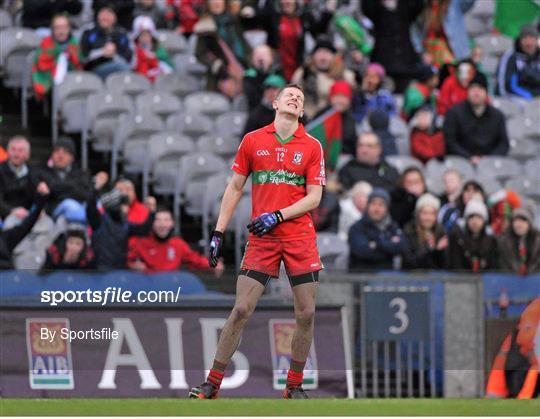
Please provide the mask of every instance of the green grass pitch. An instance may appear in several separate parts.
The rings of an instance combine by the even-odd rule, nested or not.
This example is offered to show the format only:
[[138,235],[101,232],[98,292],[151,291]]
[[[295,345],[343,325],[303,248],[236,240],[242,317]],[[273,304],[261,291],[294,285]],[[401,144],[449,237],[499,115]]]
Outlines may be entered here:
[[446,399],[357,399],[353,400],[337,399],[286,400],[274,399],[230,399],[208,400],[170,399],[145,399],[0,399],[0,415],[41,416],[180,416],[487,416],[491,417],[502,416],[540,416],[540,399],[523,401],[519,400]]

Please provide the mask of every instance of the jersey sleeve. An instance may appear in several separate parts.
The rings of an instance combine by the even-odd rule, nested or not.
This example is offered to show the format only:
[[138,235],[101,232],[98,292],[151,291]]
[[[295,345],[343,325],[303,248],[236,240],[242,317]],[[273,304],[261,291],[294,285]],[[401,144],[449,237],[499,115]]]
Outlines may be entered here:
[[314,144],[311,155],[311,159],[309,160],[308,165],[306,169],[306,185],[315,185],[326,186],[326,177],[324,155],[322,147],[318,140],[314,139],[315,144]]
[[231,169],[239,174],[244,176],[248,176],[251,171],[250,158],[250,143],[249,139],[250,137],[246,135],[243,139],[239,147]]

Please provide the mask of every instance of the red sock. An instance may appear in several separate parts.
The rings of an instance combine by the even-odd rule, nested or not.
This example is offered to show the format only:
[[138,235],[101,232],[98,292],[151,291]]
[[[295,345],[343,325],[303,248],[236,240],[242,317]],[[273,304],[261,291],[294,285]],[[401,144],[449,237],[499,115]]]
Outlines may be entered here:
[[219,389],[223,379],[225,371],[227,365],[216,360],[214,360],[213,366],[210,371],[207,378],[207,381],[212,384]]
[[291,360],[291,364],[290,368],[288,372],[286,385],[288,388],[301,386],[303,379],[303,371],[306,361],[301,361]]

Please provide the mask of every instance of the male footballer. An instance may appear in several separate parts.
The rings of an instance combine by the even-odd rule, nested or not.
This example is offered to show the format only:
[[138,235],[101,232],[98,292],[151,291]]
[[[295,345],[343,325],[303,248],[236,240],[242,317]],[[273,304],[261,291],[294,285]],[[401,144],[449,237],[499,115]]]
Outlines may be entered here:
[[303,371],[313,338],[315,303],[319,271],[322,267],[316,243],[316,234],[309,211],[319,206],[325,179],[324,158],[322,148],[318,140],[308,134],[298,120],[304,113],[304,93],[298,85],[287,85],[280,90],[273,104],[276,115],[273,123],[247,134],[240,145],[232,168],[234,174],[224,193],[217,223],[210,242],[210,264],[215,268],[220,257],[223,244],[223,234],[241,197],[247,177],[252,175],[252,221],[247,227],[250,232],[237,282],[235,305],[221,333],[214,361],[206,382],[190,390],[190,398],[211,399],[217,398],[227,365],[239,345],[242,332],[270,278],[278,277],[281,260],[285,266],[293,292],[296,326],[292,341],[292,358],[283,397],[287,399],[306,399],[307,395],[302,388]]

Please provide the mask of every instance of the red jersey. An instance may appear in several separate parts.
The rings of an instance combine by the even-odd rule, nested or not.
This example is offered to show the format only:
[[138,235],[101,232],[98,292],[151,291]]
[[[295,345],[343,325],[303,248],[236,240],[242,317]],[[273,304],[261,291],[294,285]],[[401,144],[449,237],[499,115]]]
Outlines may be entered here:
[[[286,139],[280,139],[273,123],[245,135],[231,169],[244,176],[252,175],[252,219],[266,212],[272,212],[290,206],[307,195],[306,185],[325,185],[325,175],[324,156],[321,144],[317,139],[306,133],[303,125],[299,124],[297,129],[292,136]],[[309,213],[280,224],[261,239],[293,240],[317,236]],[[250,240],[261,240],[250,234]]]

